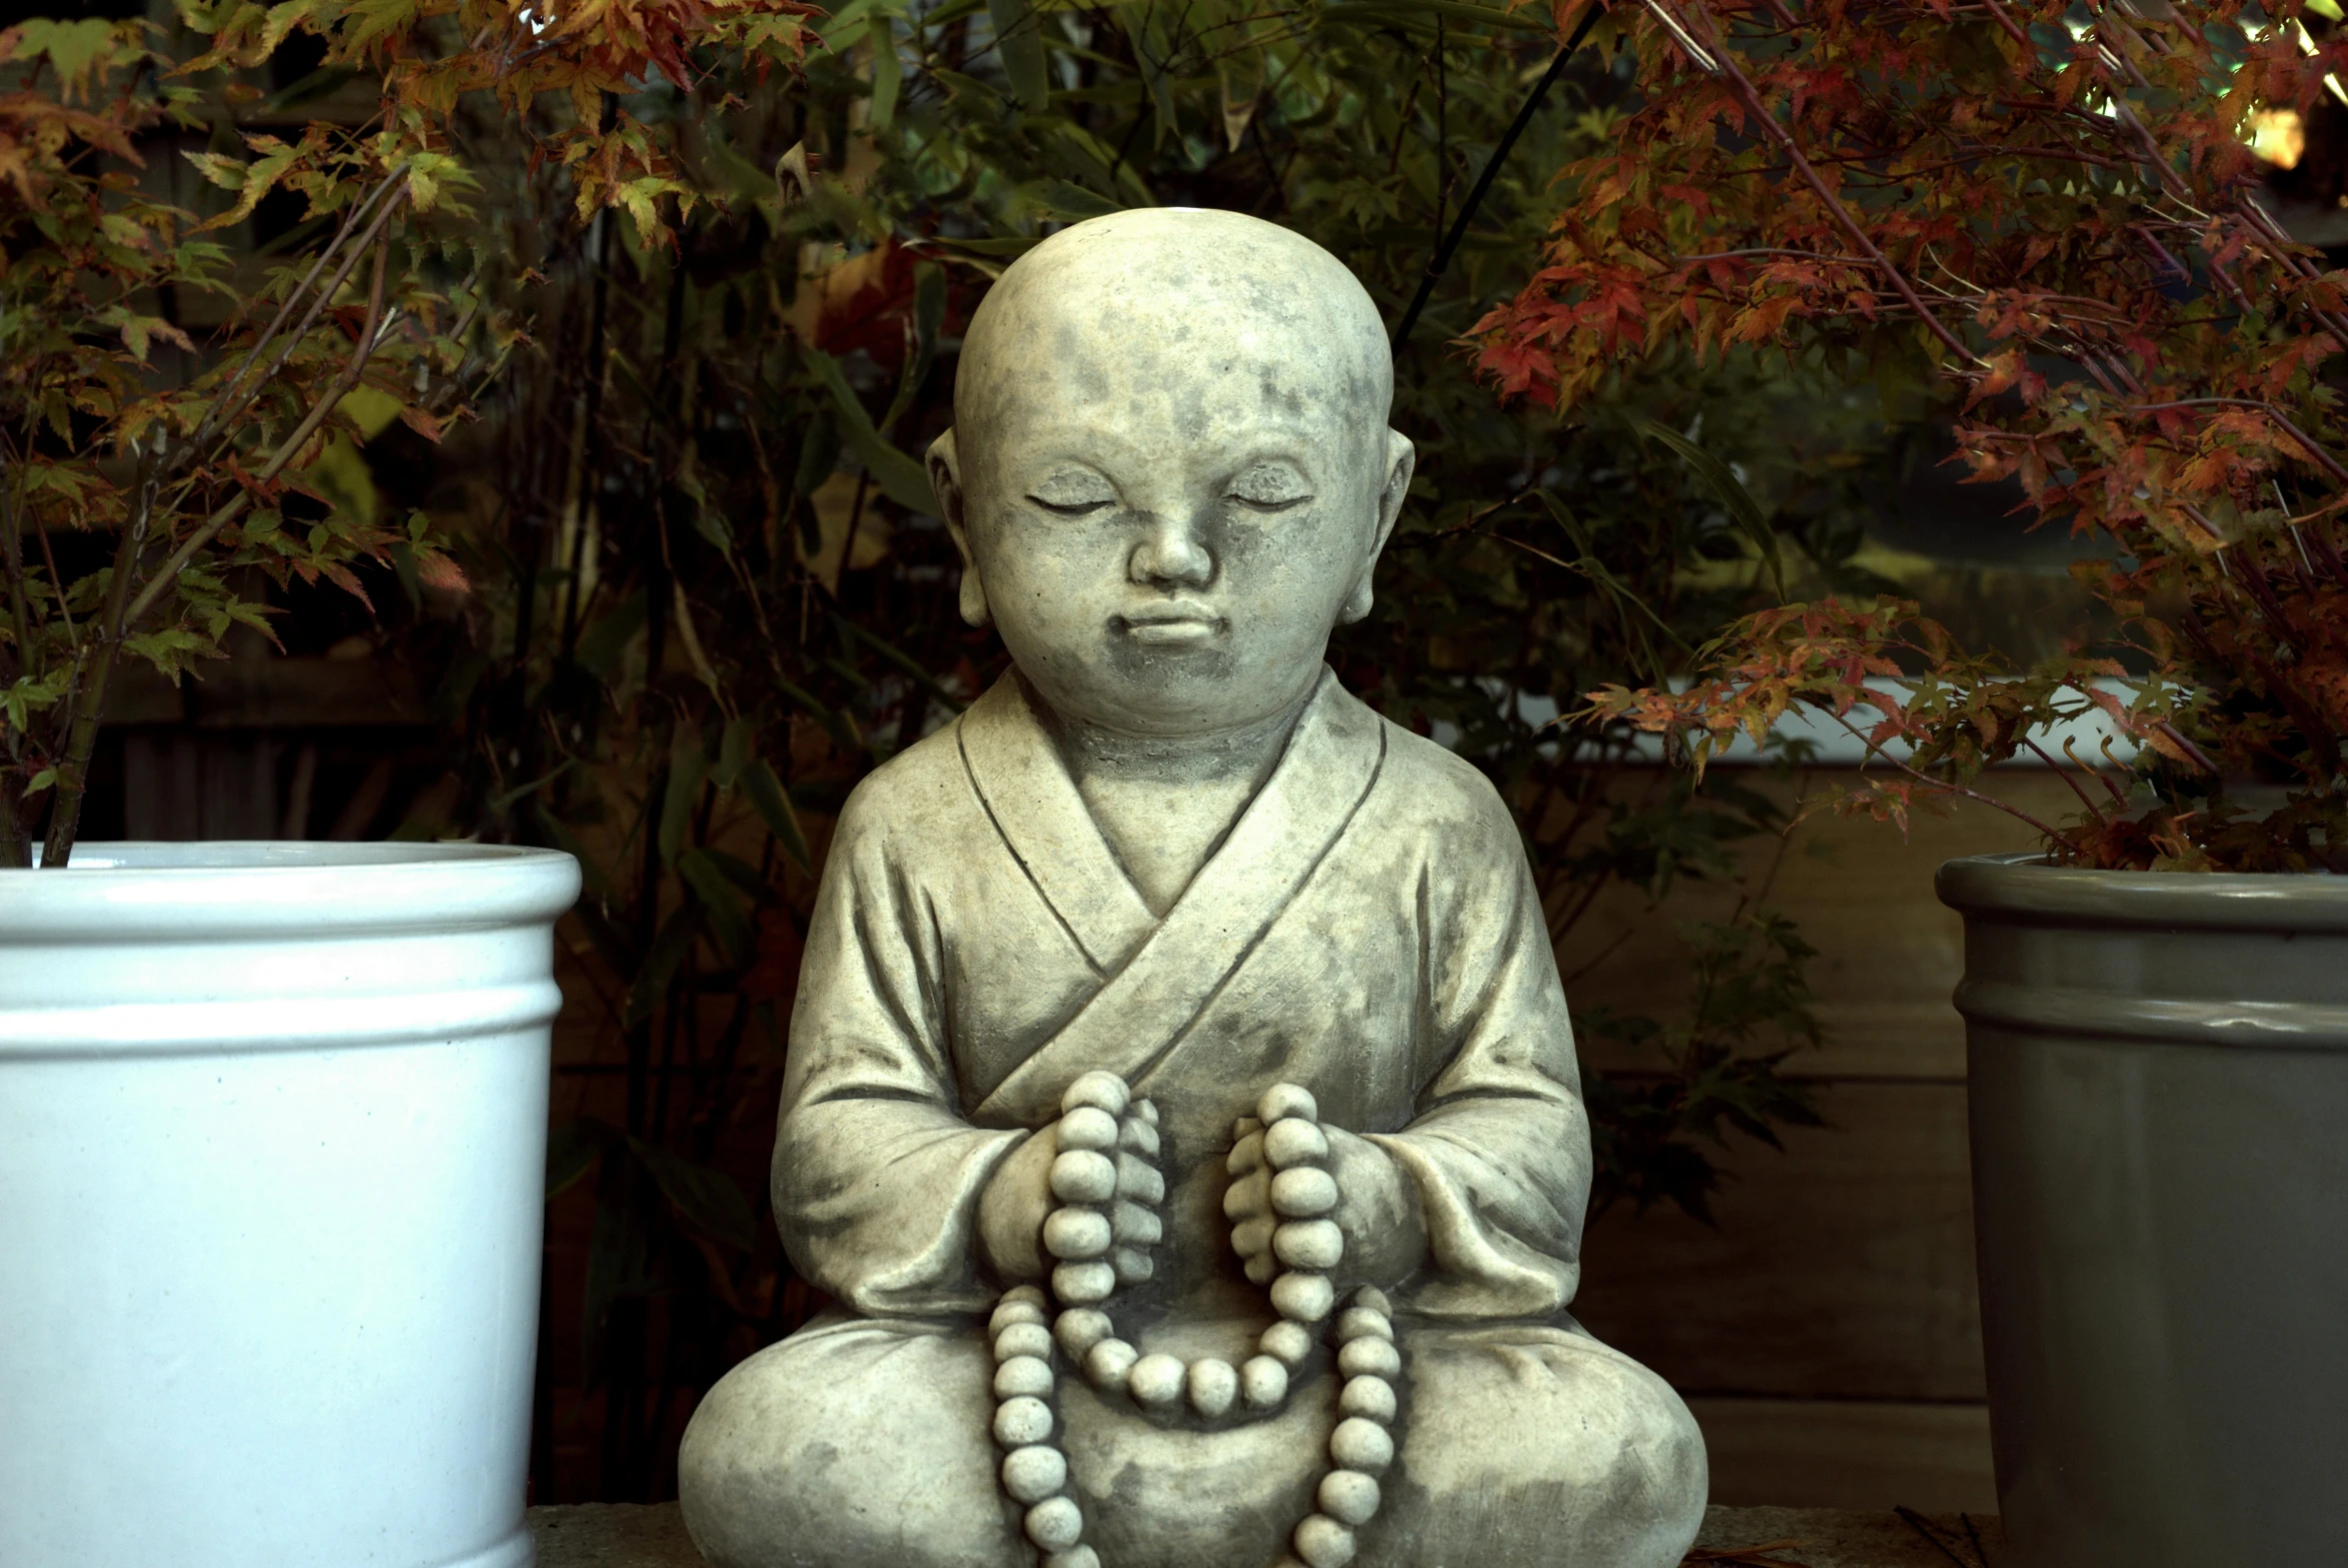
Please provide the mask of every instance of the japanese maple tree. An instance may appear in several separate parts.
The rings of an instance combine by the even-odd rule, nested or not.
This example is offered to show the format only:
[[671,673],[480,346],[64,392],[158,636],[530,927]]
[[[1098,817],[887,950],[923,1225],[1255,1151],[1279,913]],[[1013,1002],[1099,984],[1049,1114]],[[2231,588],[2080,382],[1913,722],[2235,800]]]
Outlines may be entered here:
[[[1635,84],[1608,150],[1561,172],[1576,198],[1554,230],[1543,271],[1474,329],[1480,365],[1505,392],[1567,409],[1667,342],[1707,355],[1740,343],[1862,357],[1921,356],[1957,393],[1959,446],[1975,480],[2017,480],[2044,525],[2100,536],[2110,556],[2073,570],[2116,616],[2117,634],[2027,672],[1953,643],[1911,603],[1825,599],[1752,614],[1701,651],[1683,688],[1592,692],[1584,714],[1674,736],[1698,769],[1741,733],[1757,741],[1796,706],[1822,711],[1861,736],[1882,773],[1837,804],[1900,819],[1915,804],[1976,792],[1982,769],[2034,748],[2047,725],[2098,712],[2133,747],[2062,760],[2082,805],[2075,821],[2034,823],[2059,863],[2135,868],[2348,869],[2348,570],[2339,541],[2348,491],[2337,383],[2348,326],[2348,281],[2276,220],[2247,139],[2258,115],[2310,110],[2348,68],[2329,0],[2171,4],[2163,0],[1646,0],[1614,7],[1596,32],[1635,61]],[[2254,811],[2228,795],[2248,779],[2287,786],[2282,804]]]
[[[661,135],[612,107],[615,96],[659,75],[690,89],[693,50],[734,50],[769,65],[797,66],[807,5],[795,0],[592,0],[539,15],[518,0],[180,1],[177,31],[147,21],[33,20],[0,31],[0,866],[32,863],[32,834],[46,812],[42,864],[67,864],[112,672],[129,655],[174,676],[212,655],[232,625],[269,626],[247,579],[324,579],[365,597],[356,562],[389,561],[427,585],[464,586],[424,514],[374,524],[331,506],[296,508],[329,441],[358,429],[353,394],[368,394],[430,440],[504,363],[517,332],[484,308],[483,270],[500,262],[493,230],[472,225],[465,197],[480,181],[450,136],[451,117],[466,95],[530,126],[536,156],[568,168],[580,217],[617,206],[643,244],[666,241],[667,213],[701,198],[676,177]],[[234,123],[263,94],[242,78],[298,31],[316,36],[327,63],[381,84],[380,108],[356,126],[314,119],[294,137],[248,130],[221,150],[186,155],[231,201],[208,219],[161,199],[149,159],[158,131]],[[217,238],[279,189],[299,195],[321,243],[279,264],[241,270]],[[96,572],[60,573],[54,536],[69,529],[113,535],[111,564]],[[227,327],[197,336],[173,319],[175,303],[200,290],[227,296]]]

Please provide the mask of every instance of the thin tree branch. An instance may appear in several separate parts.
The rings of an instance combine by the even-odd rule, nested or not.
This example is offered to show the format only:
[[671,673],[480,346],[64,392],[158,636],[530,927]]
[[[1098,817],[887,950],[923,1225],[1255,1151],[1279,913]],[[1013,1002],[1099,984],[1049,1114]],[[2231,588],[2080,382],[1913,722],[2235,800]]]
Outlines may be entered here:
[[[1793,134],[1770,114],[1753,84],[1736,65],[1725,49],[1714,49],[1714,72],[1731,83],[1771,140],[1776,141],[1802,178],[1839,224],[1883,274],[1924,325],[1966,365],[1983,367],[1984,363],[1932,313],[1905,275],[1890,262],[1809,163]],[[1667,15],[1660,0],[1648,0],[1658,18]]]
[[2348,486],[2348,466],[2344,466],[2272,404],[2256,400],[2220,398],[2172,400],[2161,403],[2130,405],[2127,412],[2145,414],[2167,410],[2203,407],[2240,407],[2260,412],[2280,426],[2306,452],[2338,482]]
[[[377,338],[382,319],[389,244],[388,239],[379,240],[366,320],[357,345],[343,372],[254,478],[263,485],[274,479],[301,451],[357,383],[378,345]],[[216,512],[188,538],[149,582],[126,614],[124,627],[134,627],[170,588],[193,558],[249,507],[253,492],[247,488]]]
[[300,326],[289,335],[269,367],[254,382],[249,393],[240,401],[244,380],[284,326],[298,302],[309,292],[324,268],[377,203],[407,179],[405,164],[391,171],[368,197],[353,207],[328,247],[322,250],[300,285],[288,294],[275,315],[224,388],[200,427],[191,437],[180,460],[183,465],[200,454],[213,435],[233,421],[277,373],[311,326],[324,304],[331,299],[382,227],[387,211],[350,250],[336,274],[315,297]]
[[1502,135],[1451,226],[1424,267],[1418,287],[1393,332],[1389,347],[1397,352],[1407,340],[1436,285],[1444,273],[1502,166],[1564,69],[1605,10],[1600,0],[1591,0],[1581,20],[1532,89],[1512,121]]

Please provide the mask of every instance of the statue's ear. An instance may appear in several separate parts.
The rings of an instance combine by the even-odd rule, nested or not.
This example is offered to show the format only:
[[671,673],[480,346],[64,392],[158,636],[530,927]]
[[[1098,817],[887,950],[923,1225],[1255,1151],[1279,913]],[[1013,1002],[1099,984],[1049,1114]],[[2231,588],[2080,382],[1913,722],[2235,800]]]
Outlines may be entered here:
[[965,493],[959,476],[959,455],[954,431],[950,428],[936,439],[927,452],[927,468],[946,528],[965,563],[960,589],[960,612],[967,623],[977,628],[990,625],[992,617],[969,536]]
[[1414,446],[1409,440],[1390,428],[1384,435],[1384,482],[1378,497],[1374,537],[1370,551],[1340,613],[1340,624],[1353,624],[1367,617],[1373,603],[1372,581],[1375,565],[1396,523],[1407,492],[1415,461]]

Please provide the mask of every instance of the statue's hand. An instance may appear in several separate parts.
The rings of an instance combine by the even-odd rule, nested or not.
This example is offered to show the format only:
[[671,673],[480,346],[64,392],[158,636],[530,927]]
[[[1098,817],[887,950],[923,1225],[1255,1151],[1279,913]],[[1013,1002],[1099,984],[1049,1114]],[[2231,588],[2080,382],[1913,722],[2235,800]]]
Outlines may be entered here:
[[1284,1083],[1267,1092],[1259,1109],[1268,1116],[1242,1117],[1234,1126],[1235,1143],[1226,1163],[1231,1178],[1224,1197],[1224,1213],[1233,1221],[1232,1245],[1252,1283],[1270,1284],[1283,1269],[1333,1274],[1338,1285],[1355,1282],[1391,1285],[1415,1270],[1424,1252],[1424,1224],[1414,1183],[1379,1145],[1318,1119],[1311,1095]]
[[1166,1191],[1158,1165],[1160,1146],[1156,1107],[1148,1100],[1133,1100],[1123,1079],[1104,1070],[1081,1075],[1064,1095],[1062,1115],[1053,1130],[1056,1148],[1047,1181],[1056,1203],[1041,1225],[1042,1248],[1053,1257],[1053,1292],[1066,1305],[1088,1305],[1106,1299],[1117,1286],[1151,1278],[1156,1268],[1149,1249],[1160,1239],[1163,1227],[1157,1211]]
[[981,1192],[977,1214],[978,1236],[982,1260],[995,1279],[1007,1284],[1041,1281],[1048,1274],[1052,1261],[1041,1248],[1042,1229],[1057,1203],[1049,1179],[1058,1150],[1056,1121],[1030,1134],[1002,1160]]
[[1338,1185],[1325,1167],[1330,1150],[1311,1094],[1295,1085],[1277,1084],[1262,1096],[1257,1117],[1242,1118],[1233,1126],[1236,1140],[1225,1165],[1231,1179],[1224,1196],[1224,1212],[1233,1222],[1232,1243],[1247,1276],[1255,1284],[1270,1284],[1283,1269],[1324,1275],[1336,1267],[1344,1252],[1342,1234],[1329,1216],[1338,1203]]

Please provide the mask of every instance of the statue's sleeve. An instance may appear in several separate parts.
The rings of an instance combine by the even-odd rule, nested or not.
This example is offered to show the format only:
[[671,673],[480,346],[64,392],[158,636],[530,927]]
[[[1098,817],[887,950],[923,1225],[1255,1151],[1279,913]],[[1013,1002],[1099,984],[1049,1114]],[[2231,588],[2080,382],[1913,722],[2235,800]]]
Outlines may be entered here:
[[1414,1180],[1422,1204],[1427,1240],[1426,1266],[1404,1293],[1410,1307],[1451,1319],[1556,1315],[1571,1300],[1578,1281],[1580,1231],[1592,1173],[1589,1134],[1564,998],[1537,893],[1511,822],[1493,797],[1479,841],[1428,859],[1424,887],[1427,999],[1439,1066],[1418,1098],[1414,1120],[1397,1132],[1373,1137]]
[[960,1116],[940,1006],[941,940],[931,908],[861,789],[844,810],[826,866],[807,943],[793,1018],[772,1175],[773,1204],[785,1251],[800,1274],[861,1314],[913,1316],[982,1311],[992,1295],[979,1276],[973,1236],[980,1193],[1000,1161],[1025,1135],[1021,1130],[979,1129]]

